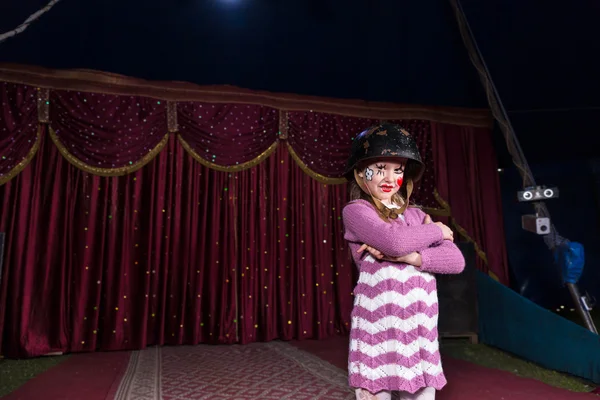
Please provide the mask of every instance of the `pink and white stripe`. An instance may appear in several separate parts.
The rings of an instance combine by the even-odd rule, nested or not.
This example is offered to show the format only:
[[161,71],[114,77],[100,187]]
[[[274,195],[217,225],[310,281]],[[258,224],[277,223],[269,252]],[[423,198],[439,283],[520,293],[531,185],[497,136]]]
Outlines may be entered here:
[[367,389],[373,394],[383,390],[401,390],[413,393],[423,387],[433,387],[439,390],[447,383],[443,373],[440,357],[437,331],[438,309],[436,282],[431,274],[419,271],[411,266],[401,266],[388,263],[371,263],[378,266],[372,270],[361,274],[355,290],[355,302],[353,310],[349,360],[349,378],[351,386]]

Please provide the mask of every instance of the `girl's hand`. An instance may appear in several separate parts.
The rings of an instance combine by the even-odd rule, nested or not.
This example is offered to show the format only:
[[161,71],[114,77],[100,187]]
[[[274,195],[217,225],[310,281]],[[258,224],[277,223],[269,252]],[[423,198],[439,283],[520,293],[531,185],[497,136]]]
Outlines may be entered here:
[[429,214],[426,214],[425,218],[423,222],[423,224],[428,224],[432,223],[432,220]]
[[453,242],[454,241],[453,232],[449,227],[444,224],[440,222],[435,222],[434,224],[438,225],[442,230],[444,240],[449,240]]
[[384,258],[384,254],[370,246],[366,245],[368,244],[363,244],[357,251],[357,253],[360,253],[366,250],[374,257],[380,260]]
[[401,257],[390,257],[386,256],[382,253],[376,249],[364,243],[357,251],[358,254],[366,250],[375,258],[379,260],[384,260],[394,262],[404,263],[412,265],[416,267],[420,267],[422,263],[421,257],[419,253],[415,252],[409,254]]
[[[444,240],[449,240],[453,242],[454,241],[453,232],[449,227],[444,224],[440,222],[435,222],[434,224],[438,225],[442,230]],[[431,215],[426,214],[423,224],[429,224],[433,223],[433,222],[430,216]]]
[[394,261],[399,262],[411,265],[415,267],[420,267],[422,264],[422,260],[421,256],[418,252],[414,252],[409,254],[402,257],[399,257],[392,261]]

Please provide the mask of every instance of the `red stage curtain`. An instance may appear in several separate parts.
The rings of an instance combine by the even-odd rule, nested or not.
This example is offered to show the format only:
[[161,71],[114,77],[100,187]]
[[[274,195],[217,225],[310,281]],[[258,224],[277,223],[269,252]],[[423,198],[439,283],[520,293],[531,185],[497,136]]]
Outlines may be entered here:
[[463,230],[462,235],[471,237],[476,244],[476,249],[480,255],[477,259],[477,265],[480,270],[492,273],[501,283],[508,284],[509,280],[506,248],[497,162],[489,129],[467,127],[445,124],[431,123],[431,134],[435,158],[435,177],[437,189],[441,197],[449,204],[453,218]]
[[[355,275],[343,237],[341,210],[347,199],[346,186],[340,179],[353,136],[376,120],[305,111],[286,112],[258,105],[181,103],[176,106],[147,98],[61,91],[49,92],[49,124],[37,128],[36,102],[45,116],[43,96],[27,85],[2,84],[0,95],[3,105],[0,123],[0,174],[0,227],[7,239],[0,293],[0,348],[7,357],[34,356],[54,351],[80,351],[138,349],[152,344],[245,343],[260,340],[325,337],[348,329]],[[438,199],[448,199],[455,219],[488,255],[480,269],[493,271],[503,282],[507,282],[499,193],[489,130],[460,127],[420,120],[405,120],[401,122],[413,132],[428,168],[412,199],[426,207],[440,208]]]
[[219,172],[206,168],[187,154],[173,135],[164,150],[143,169],[122,177],[96,177],[69,164],[44,134],[38,154],[24,171],[0,188],[2,202],[0,227],[7,235],[4,276],[2,281],[4,338],[2,349],[7,357],[35,356],[52,351],[80,351],[134,349],[156,344],[226,343],[328,336],[347,329],[352,301],[352,269],[342,235],[341,210],[346,198],[345,185],[330,186],[313,180],[297,167],[283,145],[264,162],[251,169],[235,173]]
[[0,88],[0,185],[11,179],[20,172],[34,155],[38,145],[37,138],[38,127],[37,92],[33,87],[2,82]]

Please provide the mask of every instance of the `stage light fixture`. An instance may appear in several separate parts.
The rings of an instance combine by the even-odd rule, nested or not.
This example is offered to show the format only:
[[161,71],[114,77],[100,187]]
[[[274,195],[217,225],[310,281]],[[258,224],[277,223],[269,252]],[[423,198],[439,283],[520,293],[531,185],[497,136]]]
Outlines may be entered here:
[[539,217],[535,215],[522,215],[522,228],[527,231],[541,235],[546,235],[551,232],[551,228],[550,219],[546,217]]
[[517,197],[519,202],[531,202],[540,201],[557,198],[559,197],[559,192],[557,187],[552,187],[537,186],[533,187],[530,187],[518,192]]

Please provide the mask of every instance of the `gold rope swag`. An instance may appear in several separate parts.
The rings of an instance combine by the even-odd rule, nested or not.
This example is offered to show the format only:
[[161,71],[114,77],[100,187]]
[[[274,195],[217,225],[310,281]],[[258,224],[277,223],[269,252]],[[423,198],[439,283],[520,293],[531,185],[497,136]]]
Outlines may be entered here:
[[211,169],[223,172],[236,172],[251,168],[259,164],[267,158],[274,152],[278,145],[278,141],[276,141],[266,150],[255,158],[247,162],[232,166],[222,166],[208,161],[198,154],[180,134],[177,135],[178,140],[189,155],[201,164]]
[[95,175],[107,177],[122,176],[136,171],[144,166],[155,158],[166,145],[169,139],[169,135],[166,133],[162,140],[147,154],[138,161],[129,166],[113,168],[102,168],[89,165],[80,160],[71,154],[65,146],[60,141],[53,128],[49,126],[48,131],[49,135],[61,154],[64,156],[67,161],[76,167],[84,171]]
[[41,126],[38,126],[38,129],[35,140],[32,147],[24,158],[7,173],[0,177],[0,186],[4,184],[12,179],[22,171],[31,161],[36,154],[40,146],[41,136]]

